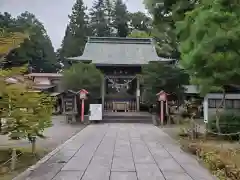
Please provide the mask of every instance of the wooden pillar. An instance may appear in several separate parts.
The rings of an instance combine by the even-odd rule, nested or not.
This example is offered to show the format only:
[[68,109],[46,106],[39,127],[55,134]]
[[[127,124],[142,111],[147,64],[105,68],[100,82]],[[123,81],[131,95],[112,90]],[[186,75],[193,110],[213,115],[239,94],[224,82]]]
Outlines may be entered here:
[[104,111],[105,97],[105,78],[104,76],[102,82],[101,87],[101,91],[102,105],[102,110]]
[[140,83],[138,78],[136,78],[137,82],[136,95],[136,110],[139,111],[140,111]]
[[61,101],[62,109],[62,113],[65,113],[65,108],[64,97],[65,96],[61,95]]
[[74,111],[77,112],[78,112],[77,105],[77,101],[78,101],[77,97],[79,96],[75,95],[74,98]]

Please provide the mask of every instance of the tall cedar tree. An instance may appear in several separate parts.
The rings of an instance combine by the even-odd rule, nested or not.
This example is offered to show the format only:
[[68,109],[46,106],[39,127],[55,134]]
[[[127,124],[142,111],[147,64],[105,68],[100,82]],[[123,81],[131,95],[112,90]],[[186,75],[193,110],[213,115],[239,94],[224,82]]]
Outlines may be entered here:
[[88,9],[84,6],[83,0],[77,0],[72,9],[72,14],[68,17],[70,18],[70,22],[68,25],[66,29],[64,38],[62,42],[61,48],[59,53],[60,55],[61,60],[64,60],[64,57],[73,57],[82,55],[87,40],[87,36],[91,36],[91,31],[88,25],[88,17],[85,11]]
[[117,36],[121,37],[125,37],[127,36],[129,31],[128,24],[129,16],[128,18],[128,13],[126,5],[121,1],[123,0],[117,0],[115,4],[115,6],[113,12],[113,25],[117,30]]
[[96,0],[93,4],[93,6],[91,10],[90,11],[90,18],[91,16],[90,24],[93,31],[93,35],[99,37],[109,37],[111,34],[111,29],[109,25],[109,18],[108,13],[110,13],[106,11],[105,1],[103,0]]

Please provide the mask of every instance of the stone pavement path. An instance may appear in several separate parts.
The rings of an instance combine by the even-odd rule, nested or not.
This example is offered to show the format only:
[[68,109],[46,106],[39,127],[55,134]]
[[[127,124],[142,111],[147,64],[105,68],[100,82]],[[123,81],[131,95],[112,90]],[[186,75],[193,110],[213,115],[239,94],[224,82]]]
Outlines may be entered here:
[[91,125],[84,129],[75,136],[75,138],[67,142],[61,150],[50,158],[49,160],[42,164],[35,170],[28,175],[28,177],[17,178],[17,180],[212,180],[214,179],[207,170],[200,166],[196,160],[182,151],[178,145],[166,134],[161,130],[152,125],[142,124],[98,124],[94,125]]

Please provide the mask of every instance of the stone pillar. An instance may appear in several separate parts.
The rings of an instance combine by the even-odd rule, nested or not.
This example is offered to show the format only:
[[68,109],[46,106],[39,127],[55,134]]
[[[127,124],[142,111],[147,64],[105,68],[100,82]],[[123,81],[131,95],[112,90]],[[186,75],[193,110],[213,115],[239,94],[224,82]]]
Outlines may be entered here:
[[102,82],[101,87],[101,91],[102,105],[102,110],[104,111],[105,95],[105,78],[104,76]]
[[137,82],[136,95],[136,107],[137,111],[140,111],[140,83],[138,78],[136,78]]

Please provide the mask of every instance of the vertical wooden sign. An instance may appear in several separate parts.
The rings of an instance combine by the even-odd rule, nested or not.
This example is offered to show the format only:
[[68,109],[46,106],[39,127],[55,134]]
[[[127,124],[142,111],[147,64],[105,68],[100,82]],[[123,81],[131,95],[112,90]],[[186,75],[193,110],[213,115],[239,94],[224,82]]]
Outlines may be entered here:
[[84,89],[83,89],[79,91],[79,93],[81,101],[81,122],[85,121],[84,120],[84,101],[87,97],[88,91],[87,91]]
[[[162,127],[164,124],[164,115],[166,112],[164,114],[164,102],[167,102],[167,95],[169,94],[165,93],[167,92],[161,91],[156,95],[158,96],[158,100],[160,103],[160,114],[159,115]],[[167,109],[168,107],[165,108]],[[167,104],[165,105],[167,106]]]

